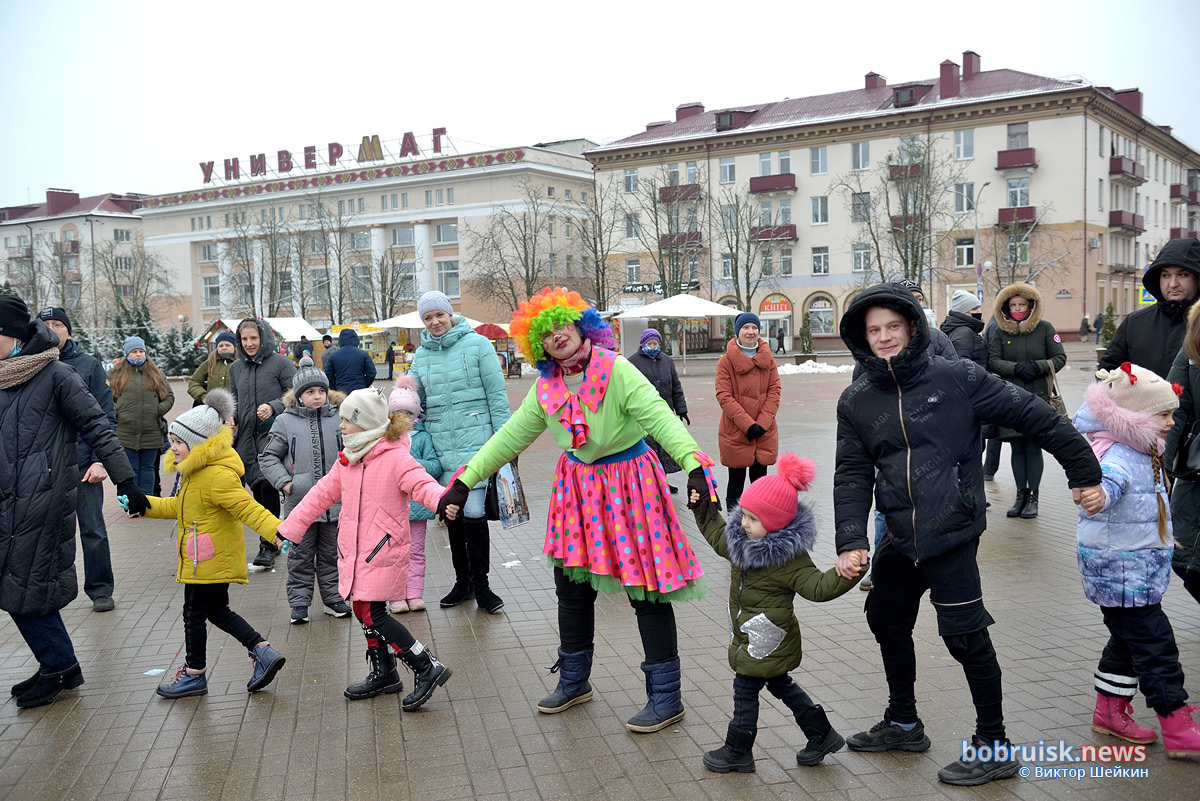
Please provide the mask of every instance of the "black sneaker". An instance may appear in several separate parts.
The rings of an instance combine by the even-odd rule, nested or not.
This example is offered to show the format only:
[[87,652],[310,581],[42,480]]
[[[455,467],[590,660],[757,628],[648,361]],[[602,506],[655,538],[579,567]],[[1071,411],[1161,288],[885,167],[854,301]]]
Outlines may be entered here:
[[266,569],[273,567],[279,550],[265,540],[260,539],[260,547],[258,553],[251,563],[255,566]]
[[308,607],[294,607],[291,609],[290,620],[291,624],[303,624],[308,623],[310,619]]
[[995,749],[997,745],[1003,749],[1009,746],[1009,740],[997,741],[990,745],[984,745],[977,736],[972,736],[971,745],[977,749],[982,747],[989,759],[985,760],[978,759],[968,762],[961,758],[941,769],[938,773],[938,779],[943,783],[959,786],[977,786],[999,779],[1012,777],[1021,770],[1021,762],[1016,759],[1010,759],[1007,753],[1002,754],[1005,759],[996,759]]
[[846,743],[851,750],[867,752],[880,752],[890,750],[897,750],[913,752],[923,752],[931,748],[931,742],[924,732],[923,724],[919,720],[910,732],[891,722],[889,715],[885,713],[884,719],[872,727],[869,732],[860,732],[847,739]]

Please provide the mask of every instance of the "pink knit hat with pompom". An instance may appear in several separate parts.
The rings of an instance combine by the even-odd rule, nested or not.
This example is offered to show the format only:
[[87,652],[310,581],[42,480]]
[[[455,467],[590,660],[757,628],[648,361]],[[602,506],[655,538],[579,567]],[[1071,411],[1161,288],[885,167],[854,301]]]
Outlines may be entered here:
[[396,379],[394,388],[390,394],[388,404],[388,413],[394,413],[403,410],[409,411],[419,417],[421,413],[421,402],[416,387],[416,382],[411,376],[404,374]]
[[806,491],[815,477],[816,471],[814,462],[789,452],[781,455],[778,462],[776,475],[768,475],[753,481],[740,498],[740,507],[758,517],[768,532],[774,532],[787,527],[795,517],[798,511],[797,491]]

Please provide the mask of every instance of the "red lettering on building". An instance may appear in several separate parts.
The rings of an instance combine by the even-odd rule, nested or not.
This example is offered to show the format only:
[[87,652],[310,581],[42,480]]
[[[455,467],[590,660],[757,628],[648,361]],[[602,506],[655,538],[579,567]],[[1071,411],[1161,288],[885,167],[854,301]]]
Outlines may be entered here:
[[332,141],[328,146],[328,152],[329,156],[328,161],[330,167],[336,166],[338,159],[344,154],[344,147],[340,144]]
[[266,162],[264,153],[250,156],[250,172],[251,176],[262,175],[266,173]]
[[792,313],[792,308],[790,301],[784,296],[780,294],[772,294],[763,300],[760,309],[760,313]]
[[277,156],[277,171],[280,173],[290,172],[293,168],[293,163],[291,153],[286,150],[279,150]]
[[240,163],[238,158],[224,159],[224,176],[226,180],[235,180],[240,178]]
[[441,137],[446,134],[446,128],[440,127],[432,130],[433,144],[433,152],[437,154],[441,154]]
[[317,167],[316,156],[316,150],[315,146],[306,146],[304,149],[304,169],[313,169]]
[[199,166],[201,167],[204,178],[204,183],[208,183],[212,181],[214,166],[214,162],[212,161],[200,163]]
[[403,137],[401,147],[400,157],[403,158],[412,155],[421,155],[416,143],[415,138],[411,132],[406,132]]

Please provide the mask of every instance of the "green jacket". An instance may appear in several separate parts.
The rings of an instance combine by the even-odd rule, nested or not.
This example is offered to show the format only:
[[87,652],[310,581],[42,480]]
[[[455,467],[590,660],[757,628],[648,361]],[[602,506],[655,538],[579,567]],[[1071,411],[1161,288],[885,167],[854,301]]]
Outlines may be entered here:
[[802,660],[801,632],[792,606],[795,594],[816,602],[830,601],[852,589],[860,579],[849,580],[838,577],[833,568],[821,572],[808,554],[816,539],[816,518],[808,504],[799,503],[796,518],[785,528],[760,539],[750,539],[744,531],[740,506],[734,509],[727,523],[720,515],[701,525],[697,509],[697,521],[702,533],[719,556],[729,559],[732,569],[729,600],[730,631],[729,662],[736,674],[762,678],[781,676],[797,668]]
[[114,399],[117,418],[117,436],[121,446],[134,450],[152,450],[161,451],[164,447],[166,432],[165,416],[174,405],[174,396],[169,387],[165,398],[159,399],[150,381],[145,376],[142,366],[133,366],[135,374],[122,394]]
[[232,360],[227,361],[219,358],[213,360],[212,369],[208,370],[209,360],[206,358],[193,373],[188,382],[188,393],[198,404],[203,403],[208,391],[215,388],[230,389],[229,374]]

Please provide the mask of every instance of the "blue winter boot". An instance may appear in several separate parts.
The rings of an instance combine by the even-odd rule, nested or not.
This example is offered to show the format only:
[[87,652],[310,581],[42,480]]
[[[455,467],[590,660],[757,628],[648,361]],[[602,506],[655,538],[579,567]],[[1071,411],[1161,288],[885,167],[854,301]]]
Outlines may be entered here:
[[249,655],[253,669],[252,676],[247,685],[248,692],[253,693],[265,688],[270,683],[286,661],[284,656],[274,649],[266,641],[256,645]]
[[633,732],[644,733],[656,732],[682,719],[685,713],[681,698],[681,670],[680,661],[677,656],[673,661],[658,663],[642,663],[641,668],[645,672],[648,702],[644,709],[625,723],[627,728]]
[[589,680],[593,660],[594,648],[568,653],[559,648],[558,653],[559,660],[550,668],[551,674],[559,672],[559,682],[555,690],[548,696],[540,701],[537,706],[538,711],[547,714],[556,714],[564,711],[572,706],[585,703],[592,699],[593,693]]
[[156,692],[159,696],[170,699],[174,699],[207,694],[207,685],[206,672],[202,670],[199,674],[189,672],[186,666],[181,664],[171,680],[165,681],[156,688]]

